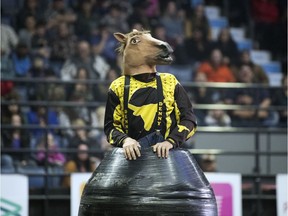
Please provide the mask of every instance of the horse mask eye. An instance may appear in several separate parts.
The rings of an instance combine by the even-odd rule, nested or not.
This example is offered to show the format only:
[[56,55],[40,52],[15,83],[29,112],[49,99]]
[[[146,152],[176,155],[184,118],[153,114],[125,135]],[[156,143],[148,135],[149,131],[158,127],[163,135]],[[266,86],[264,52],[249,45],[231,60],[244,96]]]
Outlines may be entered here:
[[131,44],[136,44],[141,41],[137,38],[132,38],[131,40]]

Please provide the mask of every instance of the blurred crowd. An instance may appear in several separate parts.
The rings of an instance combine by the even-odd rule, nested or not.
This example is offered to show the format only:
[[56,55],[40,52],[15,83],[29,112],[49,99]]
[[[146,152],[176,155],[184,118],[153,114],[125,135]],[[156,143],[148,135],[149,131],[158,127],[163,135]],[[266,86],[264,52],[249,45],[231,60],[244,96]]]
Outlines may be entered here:
[[[11,81],[1,81],[1,99],[11,104],[1,106],[1,124],[12,125],[13,129],[2,129],[1,146],[7,148],[30,148],[39,150],[31,154],[11,154],[13,159],[21,162],[31,158],[39,165],[43,165],[46,159],[52,165],[65,165],[66,172],[89,171],[102,159],[102,153],[109,147],[101,129],[86,130],[80,128],[85,126],[103,127],[104,106],[61,106],[61,101],[69,101],[84,105],[87,101],[105,103],[108,84],[121,75],[121,60],[115,51],[118,45],[113,36],[114,32],[127,33],[133,29],[150,30],[153,36],[170,44],[174,50],[174,65],[191,65],[191,82],[231,82],[269,84],[269,80],[262,68],[251,61],[249,50],[240,51],[230,33],[229,27],[221,29],[217,40],[211,40],[211,30],[203,4],[193,3],[198,1],[134,0],[129,1],[121,0],[32,0],[19,1],[13,0],[1,0],[1,77],[9,79],[18,78],[41,78],[52,81],[48,83],[19,83]],[[227,90],[222,90],[203,87],[186,88],[193,104],[229,104],[259,106],[265,110],[237,110],[227,111],[219,109],[209,110],[195,110],[200,125],[217,126],[237,126],[241,127],[258,126],[286,126],[287,118],[287,111],[270,111],[269,106],[287,106],[287,67],[282,67],[283,71],[282,88],[272,91],[266,88],[254,88]],[[252,16],[256,24],[257,32],[255,46],[271,51],[274,57],[281,61],[287,58],[287,50],[283,49],[287,35],[281,31],[270,32],[274,26],[283,27],[287,21],[287,12],[282,12],[280,1],[272,0],[252,0],[252,12],[243,9],[247,15],[246,17],[231,8],[231,22],[241,26],[249,25],[247,17]],[[43,105],[19,106],[20,101],[41,101],[60,102],[51,108]],[[69,154],[58,152],[58,148],[78,149],[79,153]],[[23,130],[18,127],[24,125],[36,125],[40,128]],[[95,154],[91,157],[84,151],[89,149],[99,150],[99,155]],[[55,129],[45,130],[46,126],[62,126],[68,128],[60,130]],[[206,0],[204,5],[219,5],[220,1]],[[99,80],[97,84],[85,84],[80,80]],[[243,8],[242,1],[233,1],[231,6],[237,8],[237,2]],[[51,150],[48,155],[43,150],[46,146]],[[81,129],[68,129],[71,125]],[[69,185],[67,178],[63,184]]]

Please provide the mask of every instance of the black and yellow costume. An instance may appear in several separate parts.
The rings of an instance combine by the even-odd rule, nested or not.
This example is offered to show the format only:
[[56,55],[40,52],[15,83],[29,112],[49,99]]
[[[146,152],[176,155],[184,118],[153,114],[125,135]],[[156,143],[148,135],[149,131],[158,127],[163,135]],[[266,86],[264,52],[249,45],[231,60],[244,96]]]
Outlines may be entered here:
[[[164,160],[158,158],[149,147],[165,139],[177,146],[193,135],[196,128],[196,119],[189,99],[185,91],[173,75],[164,73],[158,73],[129,76],[123,76],[114,81],[111,85],[108,95],[105,120],[105,131],[110,143],[117,146],[106,153],[104,158],[87,183],[82,194],[79,210],[79,216],[101,215],[118,216],[139,216],[180,215],[217,216],[217,208],[215,196],[211,187],[205,176],[191,153],[187,150],[179,148],[171,149],[168,158]],[[141,156],[136,160],[128,160],[123,156],[122,141],[128,136],[137,140],[141,146]]]
[[[108,98],[106,106],[105,123],[104,129],[110,144],[121,147],[124,139],[128,137],[138,140],[154,132],[158,129],[164,138],[176,147],[180,145],[194,134],[197,124],[196,118],[193,112],[192,105],[184,89],[177,80],[174,75],[166,73],[146,73],[132,76],[122,76],[111,83],[108,94]],[[125,80],[129,79],[129,85],[124,88],[125,84]],[[128,103],[125,107],[125,91]],[[161,83],[156,84],[158,77]],[[128,90],[124,90],[126,87]]]

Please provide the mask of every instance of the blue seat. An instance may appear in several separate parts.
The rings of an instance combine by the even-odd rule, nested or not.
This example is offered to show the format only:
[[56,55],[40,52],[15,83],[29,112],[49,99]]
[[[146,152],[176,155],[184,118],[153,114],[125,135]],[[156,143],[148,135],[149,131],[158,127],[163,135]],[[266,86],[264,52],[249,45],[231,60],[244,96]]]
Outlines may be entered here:
[[252,48],[252,41],[249,39],[245,39],[243,40],[235,42],[237,43],[238,50],[240,51],[247,50],[251,50]]
[[228,26],[228,21],[227,19],[223,17],[218,17],[220,18],[210,19],[209,18],[209,23],[211,28],[224,28]]
[[[43,188],[45,183],[44,178],[45,171],[43,167],[33,166],[22,166],[18,167],[18,173],[25,175],[28,175],[28,179],[29,183],[29,188]],[[38,175],[33,175],[34,174],[40,174]],[[31,175],[28,174],[33,174]]]
[[14,167],[1,167],[1,174],[7,174],[16,173],[16,171]]
[[251,50],[250,52],[251,60],[256,64],[263,64],[271,62],[271,53],[269,51],[261,50]]
[[193,74],[193,70],[192,66],[188,65],[172,65],[170,71],[168,72],[172,74],[181,82],[185,82],[192,81]]
[[205,6],[205,14],[208,19],[214,19],[219,18],[220,14],[220,10],[219,7],[213,6]]
[[[48,179],[48,187],[51,188],[57,188],[61,187],[61,181],[63,176],[61,174],[62,174],[64,173],[63,167],[57,166],[55,167],[49,167],[48,172],[50,174],[55,174],[55,176],[49,176]],[[57,176],[56,176],[56,174],[60,174],[61,175]]]
[[235,41],[241,41],[245,39],[245,29],[243,28],[234,28],[236,27],[232,28],[234,27],[230,28],[230,32],[232,37]]
[[280,73],[281,71],[281,66],[279,62],[271,62],[262,64],[261,65],[263,69],[266,73]]

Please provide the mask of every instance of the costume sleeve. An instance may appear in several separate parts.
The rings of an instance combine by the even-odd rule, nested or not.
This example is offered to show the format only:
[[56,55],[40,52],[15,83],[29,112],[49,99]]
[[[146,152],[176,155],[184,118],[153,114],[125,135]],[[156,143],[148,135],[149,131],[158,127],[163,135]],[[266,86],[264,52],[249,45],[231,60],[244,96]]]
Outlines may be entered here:
[[120,101],[117,95],[110,89],[108,93],[108,96],[106,105],[105,116],[104,131],[107,137],[108,142],[112,145],[118,146],[121,147],[122,145],[122,141],[127,137],[128,137],[124,132],[123,122],[122,122],[124,118],[123,113],[121,110]]
[[174,95],[175,101],[175,111],[177,122],[177,126],[172,130],[170,134],[167,138],[167,142],[168,141],[174,145],[174,147],[178,147],[180,145],[192,136],[195,132],[197,126],[197,122],[195,114],[194,114],[192,105],[188,96],[186,92],[182,86],[178,83],[177,82],[175,89]]

